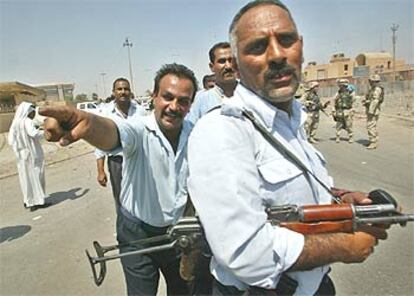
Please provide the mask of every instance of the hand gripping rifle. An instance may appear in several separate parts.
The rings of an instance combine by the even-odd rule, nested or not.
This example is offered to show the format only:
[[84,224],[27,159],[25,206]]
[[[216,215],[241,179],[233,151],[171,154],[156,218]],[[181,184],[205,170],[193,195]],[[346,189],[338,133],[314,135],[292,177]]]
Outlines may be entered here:
[[[365,224],[399,224],[404,227],[408,221],[414,221],[414,214],[403,214],[399,212],[397,203],[393,197],[383,190],[378,189],[369,193],[369,197],[374,201],[369,205],[338,204],[316,205],[307,205],[303,206],[291,205],[274,206],[267,208],[268,221],[273,225],[284,227],[303,234],[311,234],[344,232],[351,233],[357,231],[359,226]],[[200,248],[203,244],[207,245],[200,222],[197,217],[184,217],[179,220],[176,225],[171,226],[166,234],[127,243],[126,245],[138,245],[143,249],[112,255],[104,255],[108,252],[116,250],[125,245],[101,246],[96,240],[93,243],[97,256],[93,257],[86,249],[87,256],[91,266],[96,286],[101,285],[106,275],[106,261],[134,255],[143,255],[177,248],[185,254],[194,249]],[[99,273],[95,268],[99,265]]]

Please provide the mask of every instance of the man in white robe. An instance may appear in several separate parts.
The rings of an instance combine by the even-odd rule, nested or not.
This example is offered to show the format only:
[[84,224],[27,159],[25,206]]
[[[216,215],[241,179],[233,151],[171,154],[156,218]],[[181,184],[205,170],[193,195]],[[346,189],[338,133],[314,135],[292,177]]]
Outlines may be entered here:
[[20,183],[24,199],[24,206],[32,211],[52,205],[49,203],[45,203],[45,198],[49,196],[45,192],[44,154],[39,140],[43,137],[43,131],[39,130],[34,124],[33,119],[35,115],[35,107],[30,103],[26,102],[22,102],[19,106],[15,114],[8,136],[8,142],[12,147],[17,159],[17,165]]

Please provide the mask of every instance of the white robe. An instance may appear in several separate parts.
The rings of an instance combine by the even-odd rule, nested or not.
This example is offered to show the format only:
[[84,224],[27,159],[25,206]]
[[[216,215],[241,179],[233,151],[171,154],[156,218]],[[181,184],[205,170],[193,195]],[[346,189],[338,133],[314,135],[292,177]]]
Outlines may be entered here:
[[17,159],[17,165],[22,193],[24,198],[24,202],[27,207],[44,204],[44,199],[48,196],[45,192],[44,154],[39,140],[43,137],[43,131],[38,130],[35,126],[32,119],[28,118],[28,114],[34,109],[30,103],[22,102],[17,110],[11,127],[9,133],[8,142],[12,147]]

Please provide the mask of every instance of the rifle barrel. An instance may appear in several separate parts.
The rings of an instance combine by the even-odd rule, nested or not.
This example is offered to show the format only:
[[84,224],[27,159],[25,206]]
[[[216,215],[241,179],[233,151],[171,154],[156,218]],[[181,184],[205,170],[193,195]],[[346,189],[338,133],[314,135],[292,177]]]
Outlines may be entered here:
[[356,220],[357,224],[400,224],[408,222],[413,222],[414,220],[414,214],[400,214],[402,215],[389,216],[379,217],[359,218]]

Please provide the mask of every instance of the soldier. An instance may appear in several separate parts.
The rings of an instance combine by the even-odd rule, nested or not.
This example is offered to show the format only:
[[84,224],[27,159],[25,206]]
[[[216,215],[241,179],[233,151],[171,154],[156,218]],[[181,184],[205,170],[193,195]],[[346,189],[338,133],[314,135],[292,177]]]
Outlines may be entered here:
[[339,79],[337,83],[339,88],[338,92],[335,97],[335,104],[334,119],[336,122],[336,142],[339,143],[340,141],[340,133],[341,129],[345,129],[348,133],[348,142],[353,144],[353,132],[352,128],[353,120],[353,104],[355,100],[353,95],[350,92],[348,88],[348,83],[349,83],[347,79]]
[[380,77],[377,73],[369,78],[370,89],[365,97],[362,102],[366,109],[367,123],[367,128],[369,139],[369,145],[365,148],[370,149],[376,149],[378,146],[378,139],[377,124],[379,117],[381,105],[384,99],[384,90],[380,83]]
[[305,129],[308,139],[309,143],[317,143],[315,136],[319,123],[319,111],[322,110],[322,111],[329,105],[329,101],[323,104],[320,101],[318,93],[319,83],[315,81],[316,82],[310,82],[309,87],[305,92],[303,99],[303,105],[305,106],[307,113],[307,119],[305,125]]

